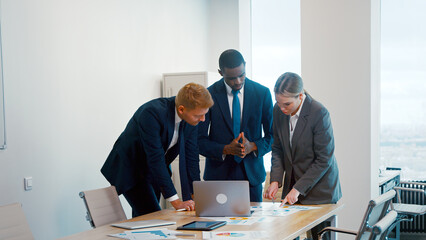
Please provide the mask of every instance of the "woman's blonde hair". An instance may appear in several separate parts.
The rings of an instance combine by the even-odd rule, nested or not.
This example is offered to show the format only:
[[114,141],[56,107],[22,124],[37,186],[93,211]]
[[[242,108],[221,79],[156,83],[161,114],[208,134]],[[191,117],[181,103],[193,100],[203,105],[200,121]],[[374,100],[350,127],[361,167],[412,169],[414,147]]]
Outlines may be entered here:
[[199,84],[193,83],[189,83],[187,84],[181,88],[176,96],[175,101],[176,106],[178,106],[182,105],[187,108],[189,109],[202,108],[208,108],[212,107],[214,103],[212,98],[209,92],[206,88]]

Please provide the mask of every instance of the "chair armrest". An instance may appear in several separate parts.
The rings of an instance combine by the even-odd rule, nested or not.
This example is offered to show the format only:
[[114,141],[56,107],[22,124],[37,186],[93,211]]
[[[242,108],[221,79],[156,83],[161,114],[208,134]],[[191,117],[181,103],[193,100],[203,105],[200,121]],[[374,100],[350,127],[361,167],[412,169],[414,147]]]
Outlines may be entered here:
[[408,184],[421,185],[426,186],[426,183],[420,182],[416,182],[410,181],[412,182],[408,181],[401,181],[400,184]]
[[320,239],[322,239],[322,235],[326,232],[335,232],[349,234],[353,235],[357,235],[358,233],[359,232],[355,231],[343,229],[338,228],[334,227],[327,227],[323,229],[318,233],[319,240]]
[[425,190],[423,189],[410,188],[404,187],[400,187],[396,186],[395,185],[394,190],[396,190],[397,199],[397,203],[402,203],[400,193],[400,191],[406,191],[417,192],[425,194]]
[[406,188],[408,187],[394,187],[395,190],[402,190],[415,192],[419,192],[424,193],[425,191],[424,189]]

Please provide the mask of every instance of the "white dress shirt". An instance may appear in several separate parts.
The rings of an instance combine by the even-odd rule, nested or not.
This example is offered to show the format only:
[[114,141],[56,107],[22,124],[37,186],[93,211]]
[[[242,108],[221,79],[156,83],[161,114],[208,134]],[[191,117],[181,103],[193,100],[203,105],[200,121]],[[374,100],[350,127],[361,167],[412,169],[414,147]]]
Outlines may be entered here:
[[175,125],[172,139],[170,145],[169,145],[167,150],[168,150],[174,146],[177,143],[179,135],[179,127],[182,120],[177,113],[176,107],[175,109]]
[[[233,97],[232,88],[225,82],[224,81],[226,89],[228,101],[231,117],[232,119],[233,107]],[[244,96],[244,84],[243,86],[239,91],[238,96],[240,104],[241,116],[240,114],[241,118],[239,119],[242,119],[243,106]]]
[[291,115],[289,120],[290,138],[290,145],[292,148],[292,139],[294,131],[296,127],[297,122],[299,118],[300,113],[303,106],[304,101],[307,95],[303,94],[301,103],[300,107],[296,113],[292,117]]

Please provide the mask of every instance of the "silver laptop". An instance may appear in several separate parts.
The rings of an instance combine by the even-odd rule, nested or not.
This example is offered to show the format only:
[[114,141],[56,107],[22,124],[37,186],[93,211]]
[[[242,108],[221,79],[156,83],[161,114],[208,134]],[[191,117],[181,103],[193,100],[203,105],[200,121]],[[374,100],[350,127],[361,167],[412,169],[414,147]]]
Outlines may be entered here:
[[123,228],[128,229],[136,229],[161,226],[168,225],[172,225],[177,223],[173,221],[169,221],[156,219],[153,220],[146,220],[130,222],[124,222],[115,224],[111,224],[111,226]]
[[193,181],[196,216],[203,217],[217,217],[224,216],[228,217],[235,216],[251,216],[250,207],[249,185],[248,181]]

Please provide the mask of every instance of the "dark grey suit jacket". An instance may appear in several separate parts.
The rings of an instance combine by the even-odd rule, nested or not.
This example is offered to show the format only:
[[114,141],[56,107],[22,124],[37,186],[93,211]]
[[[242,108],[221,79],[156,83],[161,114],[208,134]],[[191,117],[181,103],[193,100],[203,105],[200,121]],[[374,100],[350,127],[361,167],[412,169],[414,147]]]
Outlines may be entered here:
[[272,163],[270,181],[277,181],[281,188],[285,171],[285,178],[282,198],[284,199],[291,189],[290,182],[293,173],[295,182],[293,187],[301,193],[299,197],[299,202],[303,204],[318,204],[335,203],[342,197],[337,163],[334,154],[334,140],[332,126],[329,113],[323,105],[315,100],[307,93],[302,107],[292,139],[292,147],[290,147],[289,138],[289,117],[283,113],[277,105],[274,106],[273,115],[273,131],[274,141],[272,145]]

